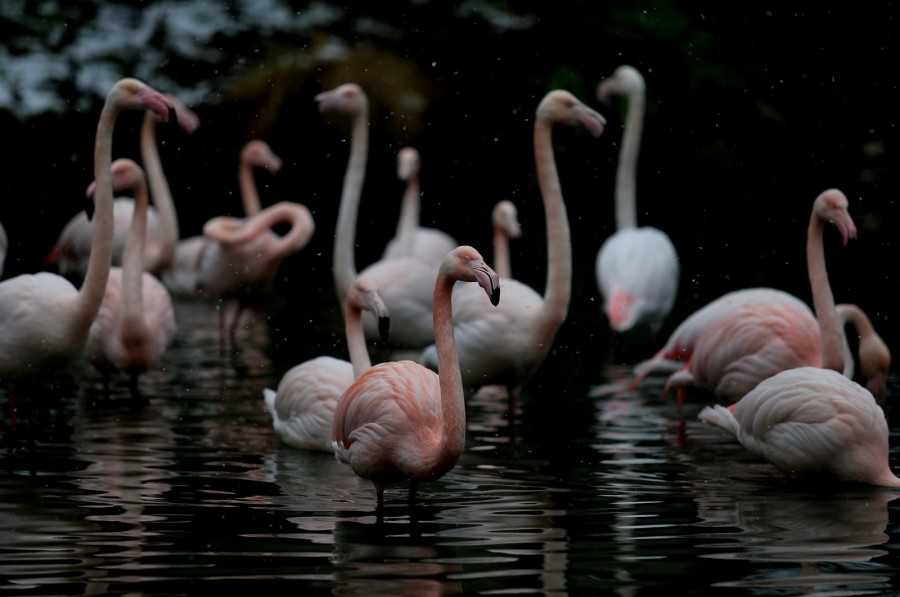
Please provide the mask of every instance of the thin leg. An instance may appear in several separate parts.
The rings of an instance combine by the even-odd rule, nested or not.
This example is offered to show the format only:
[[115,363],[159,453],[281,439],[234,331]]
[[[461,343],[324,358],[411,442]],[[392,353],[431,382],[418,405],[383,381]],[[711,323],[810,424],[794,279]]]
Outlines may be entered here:
[[418,490],[419,482],[416,480],[410,480],[408,499],[410,507],[415,505],[417,490]]
[[385,489],[383,484],[373,482],[374,487],[375,485],[377,501],[376,507],[379,511],[384,507],[384,489]]

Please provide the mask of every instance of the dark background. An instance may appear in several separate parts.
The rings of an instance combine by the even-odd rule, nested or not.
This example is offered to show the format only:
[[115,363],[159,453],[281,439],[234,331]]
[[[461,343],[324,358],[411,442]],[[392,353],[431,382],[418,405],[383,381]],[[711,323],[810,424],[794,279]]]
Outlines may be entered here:
[[[897,252],[891,225],[897,211],[899,27],[895,5],[800,8],[787,3],[655,2],[451,2],[399,1],[349,4],[313,2],[223,3],[231,24],[201,36],[189,26],[175,27],[188,2],[40,2],[3,10],[0,26],[9,33],[0,62],[1,121],[7,146],[0,217],[12,242],[4,277],[37,270],[65,222],[81,208],[84,189],[91,180],[94,130],[105,90],[119,76],[135,76],[188,102],[201,117],[202,127],[190,137],[173,127],[161,128],[162,155],[184,236],[197,234],[206,218],[241,213],[237,190],[237,159],[241,146],[251,138],[264,138],[285,161],[280,174],[258,174],[264,205],[285,199],[307,204],[318,226],[310,246],[286,262],[275,285],[280,306],[272,316],[275,347],[296,358],[323,350],[318,331],[342,339],[331,274],[333,232],[348,149],[349,124],[320,116],[313,96],[348,80],[363,85],[371,101],[370,154],[358,228],[357,269],[371,262],[394,232],[403,187],[395,177],[395,152],[408,143],[422,152],[422,225],[437,226],[490,254],[490,209],[503,197],[517,203],[525,237],[513,243],[513,274],[542,292],[546,265],[543,210],[536,184],[531,139],[534,110],[545,92],[566,88],[607,117],[607,130],[599,139],[559,126],[554,134],[556,155],[572,230],[575,275],[569,319],[557,339],[557,351],[593,376],[592,365],[612,358],[593,269],[598,247],[614,230],[612,197],[624,104],[601,105],[593,96],[597,83],[623,62],[641,69],[647,82],[647,111],[639,162],[639,224],[659,227],[670,235],[681,257],[680,296],[663,332],[665,337],[685,316],[726,291],[752,286],[779,287],[811,302],[803,247],[812,202],[823,189],[837,186],[848,195],[860,236],[843,249],[835,232],[826,233],[826,252],[835,299],[862,305],[890,346],[896,346]],[[61,97],[63,109],[28,109],[22,73],[11,66],[42,52],[59,67],[50,73],[24,69],[37,84]],[[114,154],[138,158],[138,114],[119,120]],[[68,48],[102,35],[122,35],[130,45],[74,54]],[[634,347],[625,359],[647,356],[645,337],[626,338]],[[259,26],[259,19],[276,17],[281,9],[293,26]],[[103,10],[116,6],[118,21]]]

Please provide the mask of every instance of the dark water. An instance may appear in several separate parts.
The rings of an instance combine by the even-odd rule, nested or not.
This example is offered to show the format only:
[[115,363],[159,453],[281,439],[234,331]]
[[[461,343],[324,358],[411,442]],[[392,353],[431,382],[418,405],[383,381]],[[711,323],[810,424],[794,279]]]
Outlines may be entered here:
[[[0,489],[0,595],[290,593],[300,595],[452,595],[456,594],[633,595],[669,594],[776,595],[880,595],[898,592],[898,493],[876,488],[816,488],[786,484],[775,470],[695,420],[701,401],[688,402],[680,412],[672,400],[659,401],[657,387],[635,392],[625,388],[626,369],[609,367],[596,375],[604,390],[568,380],[565,366],[551,358],[523,400],[514,423],[508,422],[503,402],[484,395],[469,402],[468,446],[457,467],[436,483],[423,486],[413,511],[405,504],[405,489],[389,490],[383,515],[374,512],[374,489],[328,455],[296,450],[279,444],[263,406],[262,388],[274,386],[291,363],[271,354],[273,330],[260,316],[246,318],[235,348],[220,356],[215,312],[205,305],[178,303],[180,336],[165,360],[165,370],[148,373],[140,382],[146,402],[134,404],[123,384],[116,383],[107,399],[97,374],[78,367],[59,382],[20,396],[18,421],[13,431],[4,392]],[[898,426],[892,422],[892,444],[897,444]]]

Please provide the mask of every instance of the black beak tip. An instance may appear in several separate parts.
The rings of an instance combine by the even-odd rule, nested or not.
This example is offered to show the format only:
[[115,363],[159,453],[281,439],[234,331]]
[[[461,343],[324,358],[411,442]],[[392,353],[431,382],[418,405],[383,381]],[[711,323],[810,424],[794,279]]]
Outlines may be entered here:
[[379,317],[378,326],[379,334],[382,342],[387,342],[389,334],[389,324],[390,320],[389,317],[383,317]]
[[499,304],[500,296],[500,288],[499,286],[495,288],[494,288],[490,298],[491,302],[495,307]]

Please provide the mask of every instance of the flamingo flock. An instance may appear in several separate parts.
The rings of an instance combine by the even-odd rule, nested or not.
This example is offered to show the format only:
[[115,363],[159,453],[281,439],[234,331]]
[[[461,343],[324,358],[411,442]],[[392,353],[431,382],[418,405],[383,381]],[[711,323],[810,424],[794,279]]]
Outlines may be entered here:
[[[333,182],[335,221],[331,261],[335,298],[342,314],[346,349],[299,362],[263,391],[261,404],[271,417],[273,432],[287,448],[327,452],[374,486],[376,508],[384,507],[387,486],[408,483],[407,503],[414,504],[420,483],[437,481],[457,464],[466,447],[466,401],[487,387],[504,396],[511,421],[534,376],[551,355],[578,288],[572,239],[581,230],[570,224],[569,211],[585,202],[582,191],[566,188],[559,163],[571,156],[555,152],[554,128],[570,127],[596,138],[608,134],[606,117],[568,90],[550,89],[535,105],[532,129],[534,179],[545,223],[545,254],[512,256],[510,242],[522,235],[516,203],[492,200],[490,262],[458,232],[421,225],[420,151],[407,145],[396,152],[397,176],[405,185],[398,222],[365,222],[395,232],[386,246],[363,246],[357,234],[370,148],[369,97],[361,85],[349,81],[309,98],[340,135],[349,130],[344,178]],[[714,426],[791,477],[825,477],[835,482],[900,487],[900,479],[889,469],[885,403],[892,354],[867,313],[851,301],[836,302],[825,264],[826,235],[833,226],[845,246],[858,235],[850,196],[832,187],[815,195],[806,234],[806,267],[813,305],[776,287],[735,288],[678,322],[661,348],[653,346],[679,299],[681,264],[675,245],[663,229],[637,225],[637,162],[646,102],[644,77],[634,66],[622,65],[598,85],[595,100],[604,104],[621,95],[627,103],[613,191],[601,193],[615,212],[615,231],[597,247],[593,285],[599,292],[610,339],[649,329],[648,358],[632,364],[634,387],[662,375],[664,396],[676,392],[679,410],[695,394],[714,402],[699,412],[699,422]],[[16,385],[48,376],[84,359],[100,372],[106,389],[120,373],[135,397],[140,395],[139,376],[159,366],[179,332],[173,301],[205,301],[217,312],[222,347],[238,327],[242,311],[270,294],[290,257],[306,249],[316,231],[316,215],[302,203],[286,199],[263,208],[253,173],[260,168],[273,175],[288,167],[263,139],[248,139],[239,159],[238,180],[244,216],[213,215],[197,236],[180,238],[176,206],[156,148],[155,127],[173,116],[187,134],[199,127],[198,115],[175,99],[134,78],[123,78],[109,89],[94,139],[94,171],[86,209],[63,228],[45,263],[58,271],[20,275],[0,282],[0,378],[7,386],[14,423]],[[112,138],[117,117],[127,109],[145,112],[140,141],[142,163],[114,156]],[[544,288],[533,288],[512,274],[536,269],[545,275]],[[379,257],[370,265],[356,269],[357,247]],[[6,235],[3,231],[0,267],[6,255]]]

